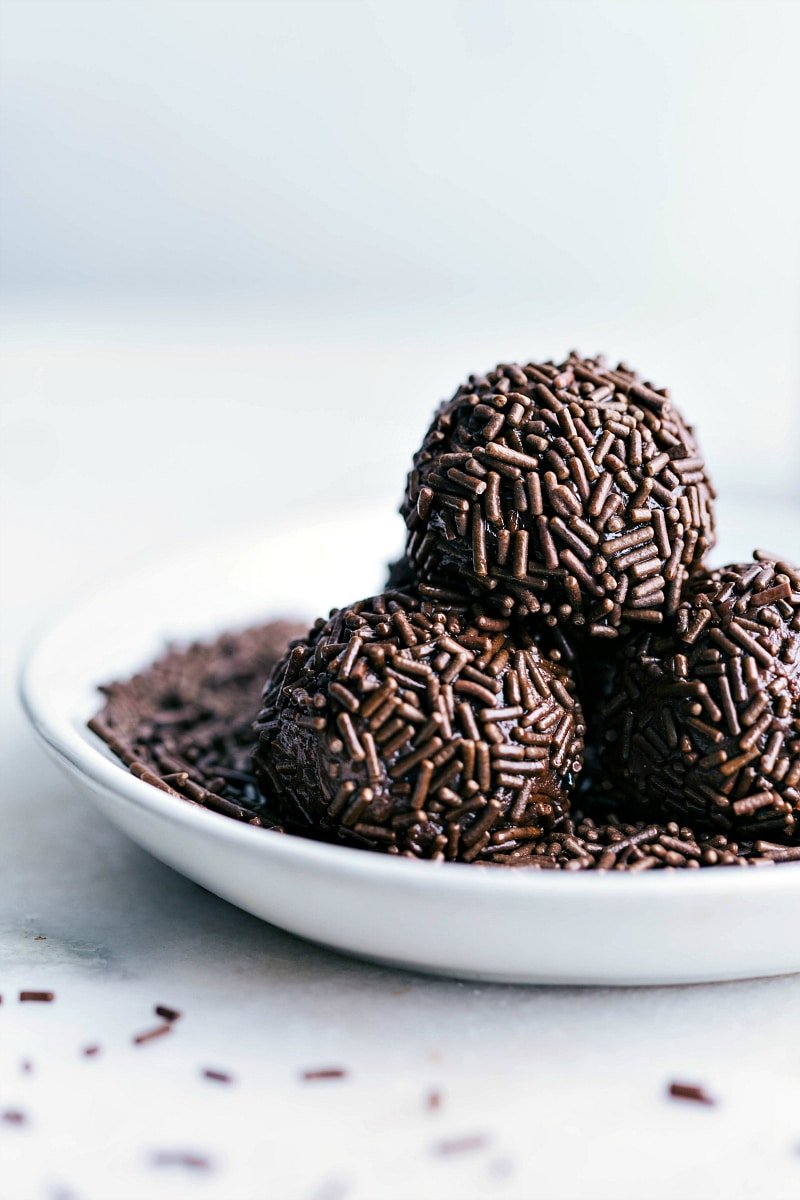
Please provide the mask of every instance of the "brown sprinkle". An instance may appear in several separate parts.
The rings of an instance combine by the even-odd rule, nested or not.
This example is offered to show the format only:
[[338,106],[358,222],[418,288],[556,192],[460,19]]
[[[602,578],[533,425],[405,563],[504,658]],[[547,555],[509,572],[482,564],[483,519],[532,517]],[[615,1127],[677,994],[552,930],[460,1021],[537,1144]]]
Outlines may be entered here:
[[181,1018],[182,1014],[179,1010],[163,1004],[159,1004],[153,1007],[155,1014],[164,1020],[171,1023],[176,1021]]
[[670,1097],[694,1102],[706,1105],[713,1106],[716,1102],[701,1086],[676,1082],[669,1084],[668,1093]]
[[486,1148],[489,1143],[488,1136],[481,1134],[475,1134],[444,1140],[437,1142],[434,1147],[434,1153],[443,1156],[447,1156],[480,1150]]
[[229,1073],[213,1069],[207,1068],[203,1070],[202,1074],[205,1079],[225,1084],[230,1084],[234,1082],[233,1076]]
[[171,1023],[166,1023],[136,1035],[132,1039],[134,1044],[141,1045],[157,1039],[171,1032],[172,1027]]
[[213,1167],[211,1161],[207,1156],[189,1151],[161,1150],[153,1153],[150,1160],[153,1166],[179,1166],[194,1170],[209,1170]]

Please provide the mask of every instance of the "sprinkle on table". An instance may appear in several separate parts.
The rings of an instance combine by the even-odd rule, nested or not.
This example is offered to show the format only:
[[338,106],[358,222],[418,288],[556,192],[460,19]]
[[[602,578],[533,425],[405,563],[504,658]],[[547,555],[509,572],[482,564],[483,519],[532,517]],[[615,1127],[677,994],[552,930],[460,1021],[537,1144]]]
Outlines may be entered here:
[[701,1086],[677,1082],[673,1082],[669,1085],[668,1092],[670,1097],[711,1106],[717,1103]]
[[203,1077],[209,1080],[225,1084],[230,1084],[234,1082],[234,1077],[229,1073],[214,1069],[207,1068],[202,1071]]
[[164,1020],[171,1023],[176,1021],[182,1017],[181,1011],[167,1005],[159,1004],[154,1006],[154,1010],[155,1014]]
[[194,1152],[167,1150],[161,1150],[153,1153],[150,1160],[154,1166],[180,1166],[196,1170],[210,1170],[213,1165],[207,1156]]
[[481,1134],[474,1134],[456,1138],[448,1139],[438,1142],[434,1147],[434,1153],[444,1156],[474,1151],[485,1148],[488,1144],[488,1136]]
[[133,1040],[134,1044],[139,1045],[144,1044],[161,1037],[171,1032],[171,1023],[167,1023],[162,1025],[158,1026],[134,1036]]

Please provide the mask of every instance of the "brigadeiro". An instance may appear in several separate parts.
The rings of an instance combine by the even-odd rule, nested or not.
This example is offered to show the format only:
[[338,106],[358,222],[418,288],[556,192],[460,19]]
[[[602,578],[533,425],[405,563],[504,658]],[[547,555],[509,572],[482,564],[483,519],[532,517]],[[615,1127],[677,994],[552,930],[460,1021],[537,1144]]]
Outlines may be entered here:
[[762,835],[800,842],[800,571],[788,563],[757,553],[754,562],[696,574],[669,630],[639,633],[622,651],[605,719],[604,758],[612,780],[635,805],[750,837]]
[[500,365],[485,376],[473,376],[440,408],[413,462],[402,510],[408,529],[406,555],[417,576],[425,581],[453,577],[476,592],[489,592],[493,608],[519,615],[541,614],[548,623],[581,627],[591,635],[612,637],[629,627],[658,624],[677,611],[687,576],[714,543],[713,489],[692,432],[663,390],[657,390],[623,365],[611,370],[600,357],[586,360],[573,353],[563,364]]
[[530,846],[569,809],[569,793],[583,764],[585,728],[572,677],[557,649],[542,650],[531,632],[486,611],[481,604],[457,592],[422,584],[418,591],[392,591],[333,612],[329,620],[319,620],[306,638],[295,642],[271,676],[256,727],[255,770],[263,791],[275,803],[288,828],[311,830],[377,850],[414,857],[468,861],[498,861],[519,847]]

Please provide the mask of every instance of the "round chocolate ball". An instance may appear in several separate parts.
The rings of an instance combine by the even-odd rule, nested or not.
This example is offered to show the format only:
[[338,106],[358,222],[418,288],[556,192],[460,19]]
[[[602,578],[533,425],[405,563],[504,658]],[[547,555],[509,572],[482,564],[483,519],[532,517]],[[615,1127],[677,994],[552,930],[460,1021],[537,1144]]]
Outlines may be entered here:
[[639,633],[623,648],[605,716],[604,759],[610,780],[636,805],[743,835],[794,841],[800,840],[800,572],[788,563],[757,554],[756,561],[695,574],[670,629]]
[[406,556],[420,579],[456,578],[473,591],[491,593],[495,608],[521,616],[540,612],[548,622],[579,626],[592,635],[613,637],[624,628],[656,624],[677,611],[687,576],[714,542],[713,490],[691,429],[663,391],[657,391],[625,366],[609,369],[600,358],[583,359],[573,353],[563,364],[500,365],[485,376],[473,376],[439,410],[414,460],[402,509],[408,529]]
[[418,592],[392,591],[333,612],[328,620],[319,620],[306,638],[294,643],[268,681],[256,727],[255,770],[262,790],[289,828],[324,834],[376,850],[431,859],[502,861],[511,853],[529,848],[568,810],[570,791],[583,764],[584,724],[572,677],[556,649],[543,653],[530,632],[484,610],[469,597],[423,585]]

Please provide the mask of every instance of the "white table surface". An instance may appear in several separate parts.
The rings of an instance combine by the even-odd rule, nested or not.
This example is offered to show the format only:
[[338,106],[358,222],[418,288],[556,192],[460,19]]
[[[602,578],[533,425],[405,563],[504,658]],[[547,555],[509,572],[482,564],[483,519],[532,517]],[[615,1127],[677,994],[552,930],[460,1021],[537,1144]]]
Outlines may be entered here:
[[[311,363],[296,344],[213,349],[213,333],[176,342],[26,329],[13,332],[7,347],[3,520],[2,771],[0,802],[0,1109],[25,1112],[24,1126],[0,1121],[0,1200],[184,1200],[448,1200],[452,1198],[697,1198],[791,1200],[800,1195],[800,978],[652,990],[521,988],[447,982],[365,965],[298,941],[227,905],[148,857],[79,800],[33,744],[12,692],[19,652],[38,624],[73,595],[118,572],[131,560],[263,511],[265,522],[331,502],[395,502],[405,461],[456,354],[429,355],[433,391],[393,417],[381,412],[382,439],[347,410],[348,379],[365,395],[363,374],[389,365],[396,390],[412,377],[405,349],[387,357],[370,344],[318,354]],[[768,544],[800,557],[797,527],[782,508],[752,510]],[[151,1026],[154,1003],[174,1005],[185,1013],[169,1037],[135,1048],[132,1035]],[[666,1085],[673,1079],[702,1083],[720,1102],[709,1108],[666,1099]],[[152,1165],[158,1151],[194,1152],[209,1158],[210,1169]],[[343,1081],[302,1082],[304,1068],[346,1067]],[[482,1147],[442,1156],[439,1142],[483,1135]],[[53,1005],[17,1003],[21,988],[54,989]],[[232,1073],[230,1087],[201,1078],[207,1066]],[[437,1111],[425,1104],[432,1088],[443,1096]],[[97,1043],[102,1052],[86,1059],[81,1048]]]

